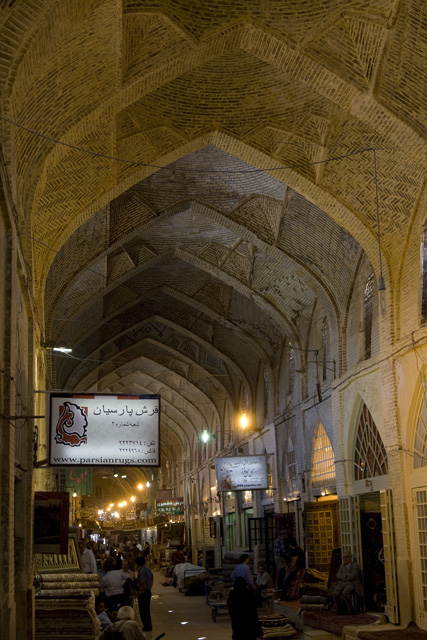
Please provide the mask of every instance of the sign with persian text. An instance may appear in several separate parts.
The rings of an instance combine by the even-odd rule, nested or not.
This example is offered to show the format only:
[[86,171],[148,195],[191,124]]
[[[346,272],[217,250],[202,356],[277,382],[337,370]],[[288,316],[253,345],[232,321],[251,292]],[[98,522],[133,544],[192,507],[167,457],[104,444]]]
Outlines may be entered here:
[[268,488],[267,467],[267,457],[264,455],[251,455],[247,456],[215,458],[218,489],[219,492],[237,491],[247,491]]
[[178,497],[176,498],[172,498],[168,500],[156,500],[156,510],[157,514],[178,515],[184,515],[184,501],[183,497]]
[[160,466],[160,395],[71,394],[51,393],[49,397],[49,461],[51,466]]

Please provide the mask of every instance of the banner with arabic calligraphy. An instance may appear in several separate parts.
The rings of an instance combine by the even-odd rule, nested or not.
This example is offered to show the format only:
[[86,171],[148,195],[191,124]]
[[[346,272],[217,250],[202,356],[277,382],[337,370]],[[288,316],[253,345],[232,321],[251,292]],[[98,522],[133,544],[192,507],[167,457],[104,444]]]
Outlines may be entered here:
[[49,460],[51,466],[160,466],[160,395],[67,394],[51,393],[49,397]]
[[172,498],[169,500],[156,500],[156,511],[158,514],[179,515],[184,515],[184,500],[181,496],[177,498]]
[[215,458],[218,491],[245,491],[268,488],[267,469],[267,457],[264,455],[252,455],[248,456]]

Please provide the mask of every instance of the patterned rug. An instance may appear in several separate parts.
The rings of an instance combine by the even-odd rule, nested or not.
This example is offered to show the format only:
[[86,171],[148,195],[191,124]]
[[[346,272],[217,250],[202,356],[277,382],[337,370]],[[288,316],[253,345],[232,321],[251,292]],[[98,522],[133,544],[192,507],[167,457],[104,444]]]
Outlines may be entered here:
[[[374,623],[377,619],[376,617],[363,613],[359,613],[352,615],[342,615],[338,616],[335,612],[329,611],[304,611],[303,613],[304,627],[308,626],[313,628],[322,630],[339,635],[342,635],[342,630],[344,626],[351,625],[365,625]],[[373,640],[384,640],[378,637]]]
[[387,630],[369,631],[360,631],[357,636],[359,640],[427,640],[427,631],[420,630],[414,623],[410,623],[406,629]]

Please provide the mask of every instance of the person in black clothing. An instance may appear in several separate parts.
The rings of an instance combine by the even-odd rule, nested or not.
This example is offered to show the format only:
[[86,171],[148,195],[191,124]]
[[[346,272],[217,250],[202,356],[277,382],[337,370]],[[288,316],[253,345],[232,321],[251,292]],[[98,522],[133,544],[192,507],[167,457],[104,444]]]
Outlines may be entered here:
[[144,632],[152,630],[152,625],[150,607],[151,595],[151,591],[153,583],[153,574],[150,568],[146,566],[144,557],[138,557],[136,560],[136,564],[138,568],[138,573],[136,582],[138,593],[138,606]]
[[304,552],[297,544],[296,540],[290,537],[287,541],[287,564],[286,568],[281,569],[279,574],[279,584],[282,577],[281,600],[286,600],[287,591],[290,585],[295,578],[299,570],[305,568],[305,556]]
[[255,640],[262,637],[262,628],[258,618],[256,598],[254,592],[248,586],[243,577],[236,577],[233,587],[230,591],[227,603],[228,608],[231,619],[232,631],[232,636],[233,640]]

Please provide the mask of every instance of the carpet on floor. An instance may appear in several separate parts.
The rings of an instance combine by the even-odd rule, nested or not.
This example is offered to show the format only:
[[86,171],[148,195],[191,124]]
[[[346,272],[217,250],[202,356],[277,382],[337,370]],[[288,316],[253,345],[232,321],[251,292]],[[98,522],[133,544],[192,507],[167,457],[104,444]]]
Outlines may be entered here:
[[406,629],[387,630],[365,631],[360,631],[356,637],[360,640],[427,640],[427,632],[418,628],[414,623],[410,623]]
[[304,627],[308,626],[313,628],[322,630],[339,635],[342,635],[342,630],[344,626],[351,625],[366,625],[374,623],[377,619],[376,617],[363,613],[359,613],[352,615],[341,615],[339,616],[334,612],[326,610],[327,611],[304,611],[303,614]]

